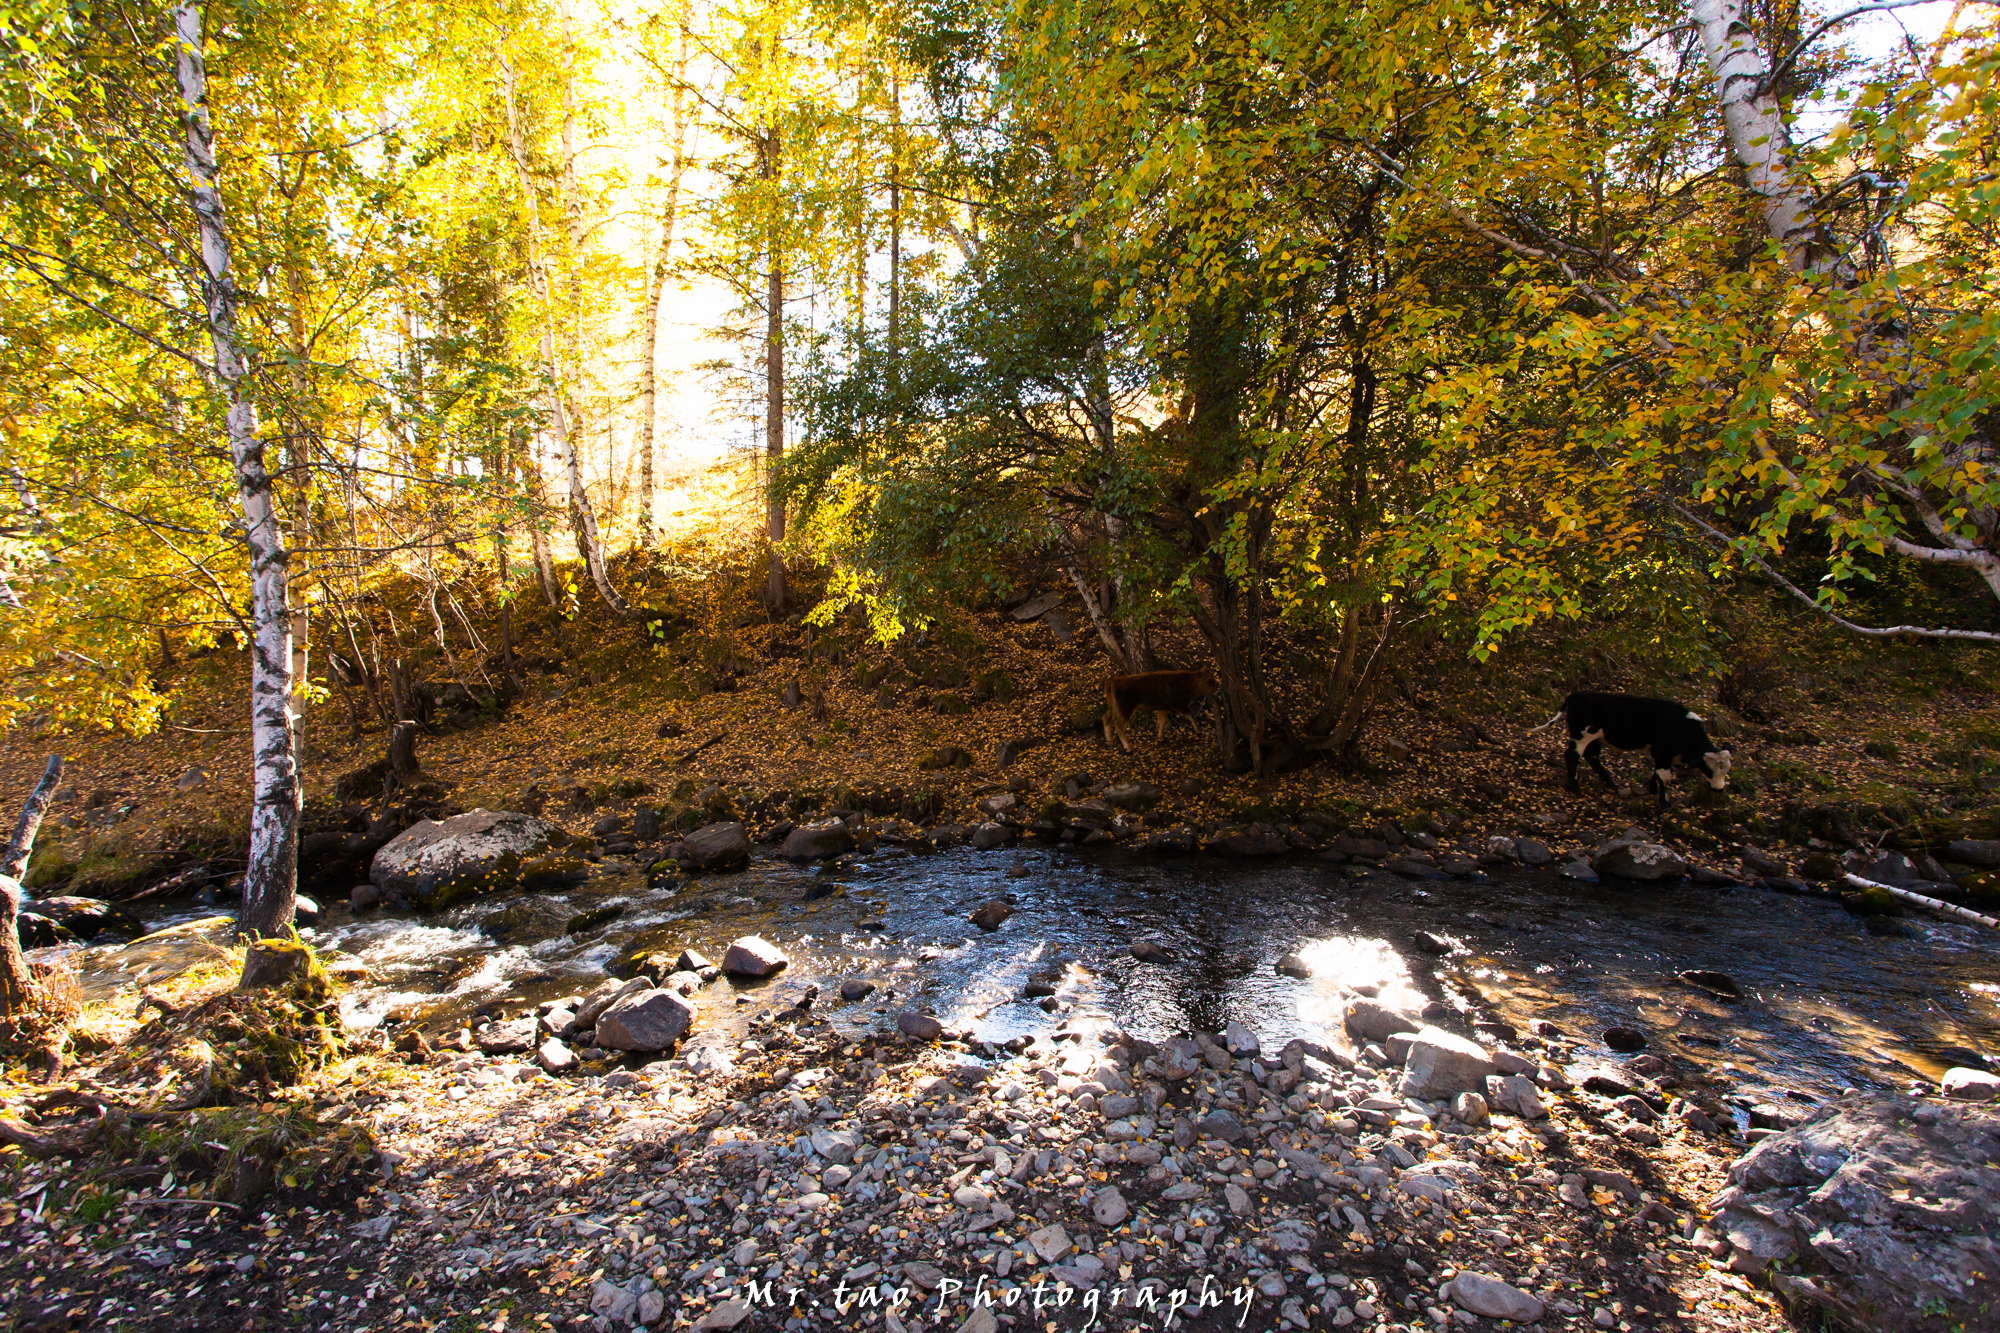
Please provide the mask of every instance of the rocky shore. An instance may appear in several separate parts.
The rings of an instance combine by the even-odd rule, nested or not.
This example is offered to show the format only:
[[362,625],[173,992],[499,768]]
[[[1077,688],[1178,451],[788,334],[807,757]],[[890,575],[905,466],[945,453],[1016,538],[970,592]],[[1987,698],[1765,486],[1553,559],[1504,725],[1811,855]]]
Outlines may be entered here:
[[[16,1193],[0,1263],[17,1328],[124,1329],[785,1329],[880,1327],[889,1333],[1190,1326],[1273,1329],[1778,1329],[1784,1301],[1843,1312],[1901,1290],[1881,1258],[1895,1250],[1924,1282],[1899,1320],[1863,1318],[1857,1328],[1942,1329],[1989,1305],[1997,1116],[1991,1108],[1845,1098],[1794,1131],[1751,1131],[1762,1142],[1726,1177],[1744,1143],[1674,1096],[1649,1055],[1587,1069],[1574,1064],[1563,1032],[1454,1034],[1368,995],[1349,995],[1341,1049],[1295,1041],[1269,1051],[1241,1027],[1153,1044],[1079,1017],[1051,1036],[998,1048],[957,1036],[916,1010],[861,1038],[837,1034],[813,997],[765,1017],[750,1040],[691,1035],[667,1059],[615,1058],[603,1043],[621,1005],[701,984],[702,959],[686,970],[546,1007],[518,1030],[459,1033],[440,1051],[410,1033],[402,1051],[348,1061],[291,1095],[320,1122],[366,1128],[376,1151],[366,1170],[337,1187],[209,1197],[144,1173],[92,1216],[46,1208],[72,1166],[33,1167]],[[1842,1251],[1811,1220],[1844,1160],[1853,1165]],[[1800,1261],[1846,1252],[1876,1285],[1858,1298]],[[1866,1218],[1864,1188],[1897,1198],[1905,1216]],[[563,1034],[592,1036],[579,1062]]]

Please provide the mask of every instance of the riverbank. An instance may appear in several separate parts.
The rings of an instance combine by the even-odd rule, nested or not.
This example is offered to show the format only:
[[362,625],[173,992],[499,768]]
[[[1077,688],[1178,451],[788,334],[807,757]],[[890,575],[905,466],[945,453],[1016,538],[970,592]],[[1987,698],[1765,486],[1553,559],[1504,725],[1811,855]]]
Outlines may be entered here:
[[[809,1009],[740,1044],[641,1066],[555,1079],[521,1058],[440,1051],[409,1065],[384,1052],[346,1060],[289,1094],[321,1123],[366,1125],[380,1154],[347,1183],[274,1193],[241,1209],[186,1202],[191,1182],[135,1177],[94,1211],[63,1198],[62,1167],[27,1174],[2,1272],[21,1327],[336,1329],[733,1326],[748,1297],[750,1328],[984,1329],[983,1295],[1003,1327],[1158,1327],[1170,1309],[1197,1328],[1497,1328],[1496,1314],[1553,1329],[1774,1329],[1784,1324],[1771,1297],[1721,1266],[1693,1238],[1699,1209],[1737,1148],[1670,1114],[1651,1144],[1617,1129],[1630,1115],[1548,1066],[1538,1118],[1403,1099],[1400,1070],[1298,1042],[1264,1052],[1242,1030],[1157,1046],[1086,1022],[1015,1051],[891,1032],[843,1038]],[[1511,1043],[1531,1071],[1548,1043],[1530,1034]],[[1658,1095],[1642,1074],[1625,1071],[1636,1092]]]

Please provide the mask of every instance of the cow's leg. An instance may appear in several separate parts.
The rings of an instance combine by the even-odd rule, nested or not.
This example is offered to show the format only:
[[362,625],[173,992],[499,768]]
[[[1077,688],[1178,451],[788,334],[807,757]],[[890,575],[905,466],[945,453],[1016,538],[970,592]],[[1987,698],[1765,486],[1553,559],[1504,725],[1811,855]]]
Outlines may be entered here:
[[1579,748],[1573,741],[1565,748],[1564,755],[1566,773],[1565,788],[1572,793],[1580,792],[1580,784],[1578,779],[1579,763]]
[[1618,783],[1605,767],[1602,761],[1602,755],[1605,747],[1601,733],[1594,737],[1587,735],[1583,741],[1585,759],[1608,788],[1615,793],[1621,790]]
[[1155,709],[1154,714],[1156,721],[1156,741],[1163,743],[1167,726],[1167,712],[1160,709]]
[[1671,754],[1663,753],[1659,747],[1654,747],[1652,752],[1655,763],[1654,775],[1650,784],[1657,793],[1661,808],[1666,808],[1669,804],[1669,788],[1673,775],[1673,758]]

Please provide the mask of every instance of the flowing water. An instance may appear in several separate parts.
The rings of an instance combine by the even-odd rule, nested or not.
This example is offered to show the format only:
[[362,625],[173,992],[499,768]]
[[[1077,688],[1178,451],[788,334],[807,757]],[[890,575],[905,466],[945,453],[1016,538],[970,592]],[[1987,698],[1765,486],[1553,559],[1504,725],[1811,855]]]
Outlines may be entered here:
[[[1609,1055],[1598,1036],[1607,1026],[1630,1026],[1744,1103],[1934,1080],[1947,1066],[2000,1061],[2000,932],[1918,916],[1869,926],[1828,899],[1690,885],[1606,887],[1518,869],[1481,881],[1410,881],[1392,873],[1303,861],[1151,860],[1061,847],[913,856],[891,848],[820,869],[758,859],[748,869],[650,889],[637,865],[610,861],[565,894],[500,894],[430,917],[332,907],[307,937],[361,957],[375,976],[343,999],[352,1025],[414,1020],[431,1029],[591,988],[629,950],[697,951],[719,960],[731,939],[758,933],[786,950],[792,965],[766,983],[715,982],[700,993],[698,1025],[743,1030],[757,1014],[791,1005],[815,982],[823,988],[815,1008],[844,1030],[868,1027],[908,1007],[929,1007],[951,1027],[994,1040],[1081,1023],[1109,1023],[1149,1039],[1240,1021],[1264,1038],[1336,1040],[1341,987],[1371,986],[1415,1009],[1429,999],[1517,1025],[1548,1017],[1567,1032],[1584,1062]],[[1055,965],[1062,969],[1055,1013],[1022,995],[1028,974]],[[1727,974],[1741,997],[1723,1000],[1678,978],[1689,969]],[[999,897],[1016,912],[992,933],[971,924],[968,913]],[[1173,963],[1140,963],[1128,949],[1142,937],[1171,951]],[[840,981],[872,980],[877,992],[855,1005],[837,1001]],[[574,916],[617,907],[617,918],[571,935],[563,930]],[[1308,980],[1278,974],[1273,963],[1296,950],[1312,967]]]

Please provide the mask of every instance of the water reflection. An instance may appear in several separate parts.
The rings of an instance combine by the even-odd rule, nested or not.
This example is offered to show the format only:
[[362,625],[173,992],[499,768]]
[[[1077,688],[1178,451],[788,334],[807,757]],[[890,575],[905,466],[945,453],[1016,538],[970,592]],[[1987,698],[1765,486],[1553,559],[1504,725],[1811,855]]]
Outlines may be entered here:
[[[1121,855],[1024,848],[1012,852],[860,857],[823,872],[770,861],[668,890],[648,887],[636,865],[610,863],[567,895],[502,895],[432,918],[380,913],[357,920],[335,906],[311,938],[360,956],[376,977],[344,1000],[350,1021],[363,1026],[394,1016],[436,1028],[503,1001],[508,1008],[589,988],[632,952],[696,950],[718,960],[732,938],[759,933],[788,951],[793,965],[768,983],[717,982],[700,993],[700,1024],[743,1031],[754,1014],[791,1004],[810,982],[826,988],[819,1009],[852,1031],[916,1005],[994,1041],[1071,1024],[1113,1023],[1149,1039],[1241,1021],[1268,1042],[1331,1036],[1343,988],[1374,987],[1385,1002],[1416,1011],[1430,1001],[1515,1022],[1550,1016],[1576,1036],[1579,1057],[1607,1056],[1594,1034],[1617,1023],[1641,1027],[1659,1050],[1742,1081],[1828,1093],[1934,1076],[1950,1063],[1974,1063],[2000,1039],[2000,938],[1969,925],[1910,918],[1903,934],[1877,935],[1825,901],[1687,886],[1615,889],[1522,872],[1483,882],[1408,883],[1391,874],[1353,875],[1317,862],[1235,863],[1195,858],[1156,864]],[[1729,1001],[1677,979],[1688,968],[1728,973],[1743,996]],[[1001,897],[1015,913],[992,933],[971,925],[968,914]],[[622,909],[615,919],[566,935],[569,918],[605,906]],[[878,989],[856,1005],[835,1002],[839,981],[872,980]],[[1129,950],[1141,938],[1172,953],[1170,964],[1139,962]],[[1273,965],[1292,951],[1305,957],[1310,978],[1281,975]],[[1052,980],[1052,1001],[1024,994],[1034,977]]]

